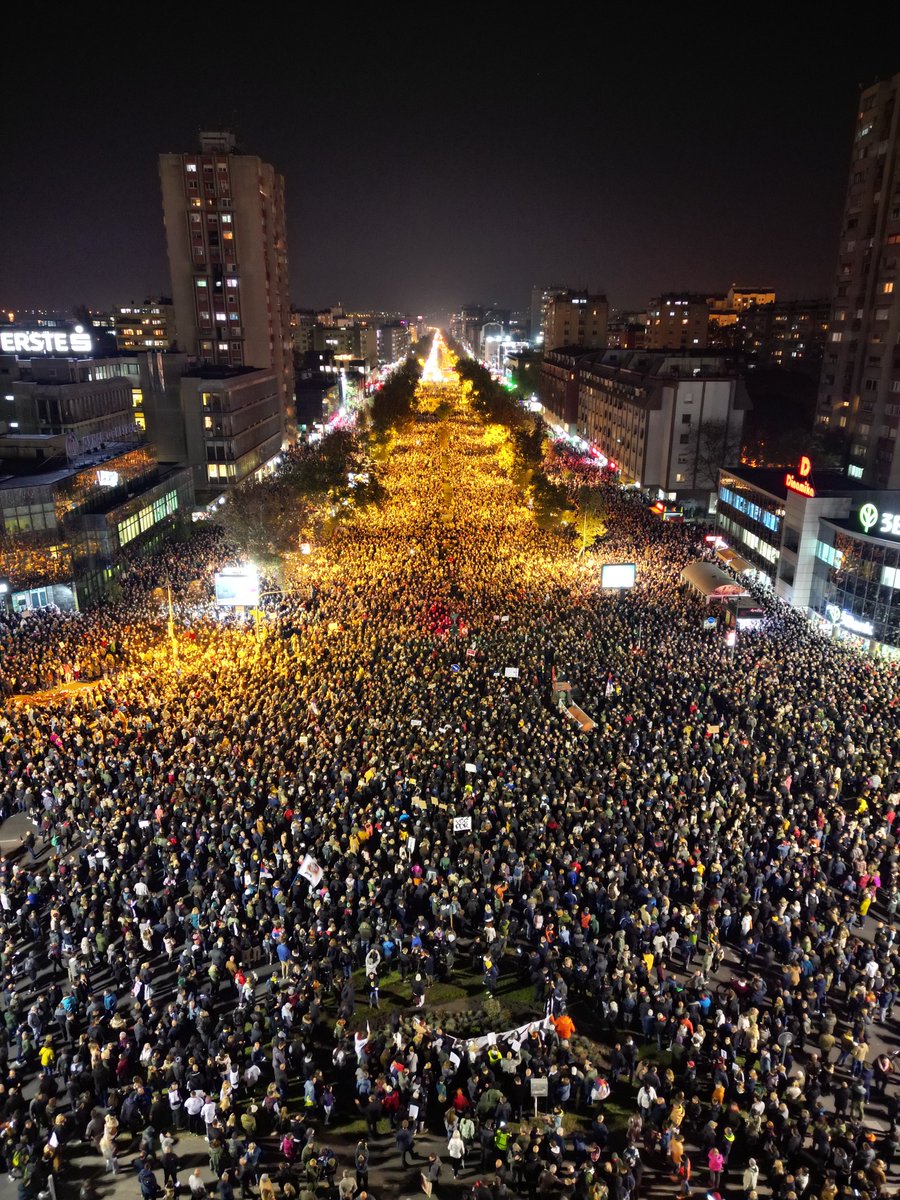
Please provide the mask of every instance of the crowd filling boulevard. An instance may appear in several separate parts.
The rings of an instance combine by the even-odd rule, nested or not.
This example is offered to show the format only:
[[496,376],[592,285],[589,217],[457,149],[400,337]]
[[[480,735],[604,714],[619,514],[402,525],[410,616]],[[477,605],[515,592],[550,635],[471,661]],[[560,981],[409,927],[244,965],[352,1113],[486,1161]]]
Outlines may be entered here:
[[[43,613],[0,621],[0,657],[7,696],[0,725],[2,815],[33,831],[0,861],[0,1164],[22,1198],[37,1197],[52,1173],[58,1195],[285,1197],[462,1196],[639,1200],[650,1195],[879,1200],[896,1186],[900,1097],[894,1069],[898,988],[896,803],[900,788],[896,670],[821,640],[798,615],[779,608],[730,651],[676,584],[683,566],[703,553],[698,530],[659,523],[636,499],[608,484],[603,498],[607,533],[594,552],[577,556],[570,539],[539,527],[453,371],[453,359],[438,337],[418,391],[415,418],[394,436],[383,471],[384,503],[359,510],[304,562],[302,586],[270,605],[262,625],[216,618],[182,602],[188,579],[210,581],[224,550],[209,534],[134,566],[116,603],[80,616]],[[625,594],[599,590],[600,562],[635,562],[638,584]],[[174,662],[163,611],[152,591],[170,580],[179,614]],[[562,677],[597,725],[584,731],[554,700]],[[39,699],[12,695],[76,677],[94,686]]]

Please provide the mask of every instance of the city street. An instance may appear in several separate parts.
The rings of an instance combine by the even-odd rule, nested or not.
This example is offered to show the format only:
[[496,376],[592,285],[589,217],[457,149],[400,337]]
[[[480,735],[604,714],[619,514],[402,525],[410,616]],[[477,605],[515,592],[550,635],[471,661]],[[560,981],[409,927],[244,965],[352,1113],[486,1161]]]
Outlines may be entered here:
[[[635,496],[592,474],[603,508],[602,539],[580,554],[529,424],[478,376],[457,377],[455,356],[437,335],[409,413],[398,415],[384,442],[381,503],[359,504],[307,558],[303,591],[288,591],[255,625],[199,616],[178,627],[176,657],[153,602],[154,569],[114,608],[71,620],[85,647],[101,642],[107,681],[7,707],[2,752],[8,811],[0,885],[14,958],[5,958],[10,1101],[32,1111],[36,1132],[8,1122],[0,1147],[9,1162],[55,1159],[59,1200],[94,1178],[100,1197],[150,1195],[164,1183],[160,1138],[189,1100],[208,1103],[207,1138],[180,1130],[169,1165],[183,1188],[193,1167],[253,1194],[262,1171],[286,1198],[308,1181],[323,1193],[355,1164],[356,1141],[371,1128],[368,1188],[375,1197],[419,1194],[418,1166],[433,1152],[443,1161],[434,1191],[451,1197],[480,1180],[482,1195],[582,1193],[613,1177],[620,1195],[671,1195],[685,1154],[701,1187],[739,1192],[750,1158],[759,1158],[759,1190],[786,1197],[780,1162],[824,1188],[822,1146],[834,1146],[837,1174],[853,1171],[894,1173],[893,1149],[876,1056],[895,1049],[893,908],[896,862],[891,826],[898,787],[894,672],[818,639],[801,618],[771,605],[763,628],[732,647],[705,629],[703,605],[679,589],[680,569],[703,552],[702,530],[659,522]],[[174,598],[196,578],[210,582],[224,551],[214,537],[180,547]],[[38,617],[14,653],[67,656],[65,623],[43,647]],[[599,588],[603,564],[635,564],[635,586],[626,592]],[[454,1184],[449,1157],[462,1141],[467,1162]],[[402,1148],[419,1124],[413,1167]],[[138,1184],[140,1140],[153,1145]],[[561,681],[577,718],[559,708]],[[35,856],[17,843],[36,830]],[[56,1088],[61,1118],[46,1103]],[[300,1158],[311,1138],[313,1167]]]

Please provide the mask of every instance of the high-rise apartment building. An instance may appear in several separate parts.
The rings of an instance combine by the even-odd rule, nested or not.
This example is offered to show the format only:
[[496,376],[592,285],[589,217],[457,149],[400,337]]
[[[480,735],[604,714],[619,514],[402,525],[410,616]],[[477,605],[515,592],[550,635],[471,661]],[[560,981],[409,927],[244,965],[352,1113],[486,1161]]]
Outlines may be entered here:
[[549,350],[570,346],[580,346],[599,349],[607,346],[608,316],[608,304],[605,295],[576,291],[568,291],[549,298],[546,308],[544,348]]
[[545,345],[547,308],[551,300],[555,297],[563,294],[569,289],[560,285],[543,286],[535,285],[532,289],[532,294],[530,312],[530,335],[533,344],[540,346]]
[[669,350],[680,349],[692,351],[706,347],[708,340],[709,308],[707,298],[688,294],[665,294],[651,300],[647,317],[646,348],[652,350]]
[[168,351],[176,340],[174,309],[170,299],[166,297],[146,298],[143,303],[133,303],[115,308],[115,327],[116,347],[121,352]]
[[818,380],[825,348],[831,305],[827,299],[780,300],[762,305],[751,305],[741,313],[735,326],[725,334],[731,338],[718,343],[744,352],[754,364],[800,371]]
[[282,432],[278,379],[273,371],[209,365],[185,372],[181,379],[181,396],[186,444],[186,460],[192,470],[195,493],[200,500],[207,501],[217,497],[254,475],[258,477],[280,452]]
[[180,347],[203,363],[224,368],[255,368],[276,373],[282,435],[292,412],[293,382],[284,187],[283,176],[257,156],[238,153],[232,133],[201,133],[199,153],[162,153],[159,163],[175,319]]
[[848,440],[848,474],[876,488],[900,488],[900,453],[897,446],[900,421],[900,289],[900,100],[900,73],[863,89],[860,97],[839,248],[833,307],[818,400],[817,423],[820,429],[844,433]]

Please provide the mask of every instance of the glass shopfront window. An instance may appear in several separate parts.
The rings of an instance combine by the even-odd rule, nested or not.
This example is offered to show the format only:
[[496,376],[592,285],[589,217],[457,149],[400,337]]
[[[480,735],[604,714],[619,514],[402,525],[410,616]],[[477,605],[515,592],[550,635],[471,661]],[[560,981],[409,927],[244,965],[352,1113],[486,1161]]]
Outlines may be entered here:
[[718,496],[717,526],[733,543],[735,547],[765,578],[770,579],[779,556],[782,523],[784,514],[783,504],[771,496],[753,489],[737,477],[722,475]]
[[824,595],[825,603],[833,605],[857,619],[873,626],[875,640],[890,645],[900,645],[900,544],[883,544],[854,537],[844,532],[836,532],[834,546],[835,556],[834,563],[825,581]]

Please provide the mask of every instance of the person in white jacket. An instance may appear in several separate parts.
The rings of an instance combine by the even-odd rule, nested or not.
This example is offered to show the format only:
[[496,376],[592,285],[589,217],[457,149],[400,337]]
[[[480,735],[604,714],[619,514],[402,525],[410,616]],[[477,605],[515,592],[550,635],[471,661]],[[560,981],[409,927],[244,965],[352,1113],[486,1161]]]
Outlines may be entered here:
[[448,1143],[448,1147],[454,1179],[458,1177],[459,1171],[464,1164],[465,1150],[465,1144],[457,1127],[451,1135]]
[[748,1195],[756,1190],[759,1174],[759,1169],[755,1159],[751,1157],[748,1162],[743,1174],[742,1184],[745,1194]]

